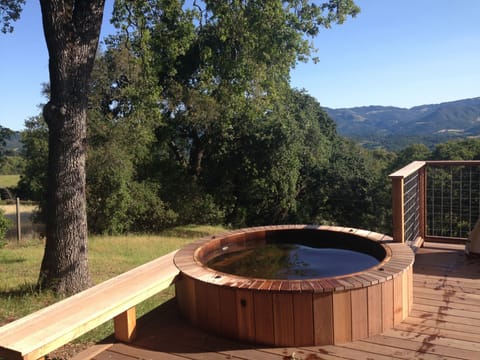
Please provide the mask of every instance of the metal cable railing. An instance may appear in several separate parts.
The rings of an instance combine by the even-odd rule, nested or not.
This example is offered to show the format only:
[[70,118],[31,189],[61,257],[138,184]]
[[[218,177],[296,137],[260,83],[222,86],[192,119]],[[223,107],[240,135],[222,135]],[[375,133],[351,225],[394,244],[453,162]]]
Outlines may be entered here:
[[419,185],[419,173],[416,172],[404,179],[403,189],[404,193],[404,224],[405,242],[412,244],[420,234],[420,208]]
[[447,167],[444,165],[433,165],[429,164],[427,168],[427,236],[455,238],[467,238],[469,233],[472,229],[480,214],[480,166],[451,165]]
[[393,214],[393,236],[396,241],[406,242],[413,246],[419,246],[424,240],[447,241],[465,241],[480,216],[480,161],[415,161],[389,176],[392,180]]

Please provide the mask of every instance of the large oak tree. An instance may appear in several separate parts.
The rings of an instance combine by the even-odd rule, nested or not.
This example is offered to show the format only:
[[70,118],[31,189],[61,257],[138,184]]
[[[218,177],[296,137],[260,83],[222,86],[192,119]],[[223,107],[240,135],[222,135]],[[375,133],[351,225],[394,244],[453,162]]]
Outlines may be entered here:
[[[40,0],[44,33],[49,54],[50,100],[44,107],[43,114],[49,130],[49,144],[46,210],[46,226],[47,240],[38,283],[41,288],[49,288],[60,294],[69,294],[77,292],[89,286],[90,282],[87,257],[87,232],[85,183],[86,137],[86,118],[89,80],[97,50],[104,9],[105,0]],[[0,0],[0,30],[5,33],[13,30],[12,22],[19,19],[24,0]]]
[[86,138],[86,118],[88,85],[97,49],[104,8],[104,0],[74,0],[67,1],[41,0],[43,25],[49,56],[50,90],[50,101],[44,106],[43,115],[49,129],[49,144],[46,229],[47,241],[40,272],[39,286],[52,289],[58,293],[75,293],[90,285],[87,256],[87,230],[85,184]]

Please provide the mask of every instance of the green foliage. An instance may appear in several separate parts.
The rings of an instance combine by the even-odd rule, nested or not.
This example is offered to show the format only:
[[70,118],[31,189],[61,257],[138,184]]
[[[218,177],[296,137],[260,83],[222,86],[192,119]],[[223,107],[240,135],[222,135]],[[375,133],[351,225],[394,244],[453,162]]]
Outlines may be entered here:
[[454,140],[444,143],[437,145],[434,151],[433,150],[432,158],[436,160],[480,160],[480,139],[466,139],[464,140]]
[[133,201],[128,211],[128,215],[132,222],[132,226],[129,230],[133,232],[153,232],[157,233],[177,223],[177,214],[166,205],[159,197],[159,184],[144,182],[140,183],[133,183],[130,193]]
[[167,209],[158,196],[158,185],[145,182],[140,183],[133,180],[133,167],[131,161],[122,149],[113,146],[109,148],[104,147],[90,152],[87,177],[88,181],[88,211],[89,231],[96,233],[116,234],[132,232],[155,232],[172,225],[176,217],[175,213]]
[[18,154],[18,134],[7,128],[0,126],[0,175],[12,175],[21,173],[23,170],[23,160]]
[[0,167],[0,175],[11,175],[23,173],[25,165],[25,162],[23,157],[19,155],[14,155],[16,156],[5,156],[2,163]]
[[323,218],[323,222],[344,224],[346,226],[360,226],[364,220],[364,215],[370,213],[372,204],[369,191],[372,185],[374,178],[369,172],[364,153],[359,146],[349,141],[338,139],[335,145],[329,167],[322,174],[322,186],[328,193],[321,198],[327,199],[323,205],[325,207],[322,213]]
[[18,20],[20,16],[22,10],[22,6],[25,4],[25,0],[0,0],[0,20],[1,32],[6,33],[13,31],[13,26],[11,23]]
[[175,222],[176,214],[166,206],[159,196],[160,185],[150,180],[144,169],[150,160],[152,143],[155,139],[154,126],[158,126],[157,120],[161,118],[157,103],[157,87],[142,69],[148,69],[148,59],[144,52],[142,58],[138,58],[123,38],[110,38],[111,45],[103,55],[98,58],[93,72],[89,98],[90,108],[88,119],[88,132],[89,145],[87,165],[87,210],[90,232],[114,234],[132,232],[155,232],[170,226]]
[[6,140],[12,133],[12,131],[11,130],[0,125],[0,146],[1,144],[3,148],[6,144]]
[[[330,2],[329,6],[319,7],[308,2],[288,1],[260,1],[238,2],[211,1],[197,2],[193,9],[182,10],[177,1],[127,3],[117,12],[119,22],[128,24],[136,29],[132,43],[145,44],[141,39],[147,34],[152,40],[152,57],[162,89],[165,126],[157,128],[157,139],[169,145],[160,163],[170,162],[171,176],[161,175],[168,191],[162,195],[179,214],[180,219],[189,219],[202,213],[212,220],[224,215],[224,220],[237,226],[243,225],[285,221],[295,208],[301,169],[302,136],[306,134],[286,104],[294,106],[295,102],[288,98],[289,71],[296,61],[309,59],[313,49],[307,37],[317,35],[321,26],[329,27],[331,22],[342,21],[346,15],[354,15],[357,10],[351,1]],[[140,12],[156,13],[161,21],[149,16],[146,22],[131,21]],[[333,133],[335,128],[331,124],[329,129],[317,129]],[[172,32],[178,46],[167,40],[172,37]],[[171,199],[171,189],[175,189],[176,199]],[[130,6],[131,11],[124,11],[125,6]]]
[[428,160],[432,157],[432,153],[428,147],[423,144],[413,144],[406,147],[397,153],[396,160],[392,161],[389,167],[390,173],[400,169],[405,166],[414,161],[423,161]]
[[5,243],[4,240],[7,232],[10,227],[11,227],[12,223],[6,216],[5,218],[4,212],[1,208],[0,211],[0,248],[2,248]]
[[48,130],[46,124],[41,116],[31,118],[25,122],[25,130],[21,133],[23,146],[22,155],[25,159],[24,170],[21,176],[18,186],[18,193],[21,198],[36,201],[43,202],[45,198],[47,175],[48,147]]
[[[282,117],[282,108],[277,108],[258,119],[251,119],[249,123],[244,120],[235,124],[237,137],[234,142],[231,142],[227,157],[220,162],[221,166],[214,171],[209,171],[208,174],[221,174],[225,169],[231,178],[220,181],[216,187],[229,182],[233,196],[227,194],[222,202],[228,205],[229,199],[235,200],[232,204],[232,214],[228,215],[230,222],[237,226],[244,225],[255,225],[269,223],[278,223],[285,220],[289,212],[295,208],[295,195],[301,167],[299,155],[300,145],[298,135],[299,131],[292,117]],[[238,217],[241,213],[246,215],[244,219]],[[217,180],[224,177],[217,175]]]
[[108,233],[115,234],[126,232],[131,225],[127,213],[128,208],[130,201],[130,196],[128,192],[128,182],[131,178],[132,167],[130,163],[122,156],[124,153],[122,148],[113,146],[108,148],[103,147],[97,152],[93,150],[90,151],[87,163],[87,208],[88,220],[90,231],[102,233]]
[[7,153],[6,148],[6,140],[10,137],[13,132],[10,129],[0,126],[0,166],[2,166],[3,167]]

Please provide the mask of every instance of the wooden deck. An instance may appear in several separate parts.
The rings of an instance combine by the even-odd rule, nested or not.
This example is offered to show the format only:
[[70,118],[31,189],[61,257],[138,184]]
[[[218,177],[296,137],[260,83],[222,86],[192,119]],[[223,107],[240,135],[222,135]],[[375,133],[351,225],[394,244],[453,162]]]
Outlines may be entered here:
[[136,359],[170,359],[174,360],[187,359],[257,359],[261,360],[316,359],[433,359],[480,359],[480,258],[474,259],[465,257],[462,245],[428,243],[417,252],[414,270],[414,302],[413,309],[409,317],[393,329],[371,338],[335,346],[322,346],[295,348],[275,348],[240,343],[217,337],[200,331],[187,324],[180,316],[173,300],[155,310],[139,320],[137,339],[131,346],[120,343],[98,345],[80,354],[79,358],[131,360]]

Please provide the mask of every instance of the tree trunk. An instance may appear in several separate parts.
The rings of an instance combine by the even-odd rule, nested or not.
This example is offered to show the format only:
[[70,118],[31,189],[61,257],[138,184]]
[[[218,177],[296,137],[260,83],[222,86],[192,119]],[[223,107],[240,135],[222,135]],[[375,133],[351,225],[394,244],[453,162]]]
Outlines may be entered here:
[[39,287],[51,289],[60,294],[71,294],[82,290],[90,285],[87,255],[87,233],[85,183],[86,137],[86,119],[88,83],[97,49],[104,5],[104,0],[87,1],[53,1],[41,0],[43,24],[49,55],[50,87],[50,100],[44,108],[43,114],[49,129],[49,147],[47,197],[46,245],[39,276]]

